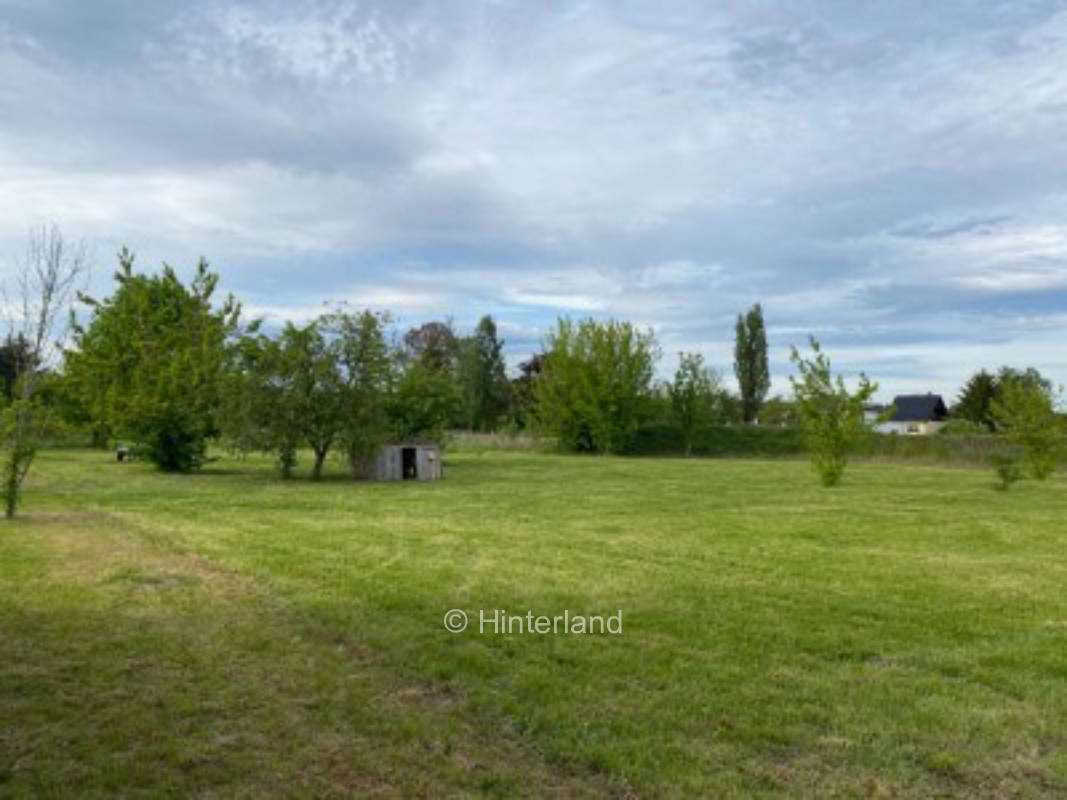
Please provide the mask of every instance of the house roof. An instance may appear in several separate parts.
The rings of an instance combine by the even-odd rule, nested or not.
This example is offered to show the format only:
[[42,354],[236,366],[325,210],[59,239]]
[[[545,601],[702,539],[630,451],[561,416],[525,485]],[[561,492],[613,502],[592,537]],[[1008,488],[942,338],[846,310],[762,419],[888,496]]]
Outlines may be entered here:
[[893,402],[894,412],[890,420],[903,422],[920,421],[938,421],[947,416],[947,409],[940,395],[928,394],[922,395],[899,395],[895,397]]

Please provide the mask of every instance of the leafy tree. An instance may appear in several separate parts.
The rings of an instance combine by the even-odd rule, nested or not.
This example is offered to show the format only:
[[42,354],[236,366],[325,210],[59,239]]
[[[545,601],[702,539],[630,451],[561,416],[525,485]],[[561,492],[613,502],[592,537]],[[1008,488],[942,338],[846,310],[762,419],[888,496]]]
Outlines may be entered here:
[[16,385],[20,376],[26,372],[33,364],[32,345],[23,332],[19,331],[15,334],[9,333],[0,348],[0,391],[4,400],[10,403],[16,396]]
[[459,340],[458,349],[459,382],[463,395],[465,410],[465,422],[471,430],[488,431],[495,430],[507,409],[509,388],[503,354],[503,341],[498,338],[496,325],[491,316],[485,315],[479,322],[473,336]]
[[1044,376],[1035,367],[1028,367],[1022,370],[1010,367],[1002,367],[997,373],[997,384],[998,390],[1003,386],[1009,383],[1015,383],[1032,389],[1050,398],[1053,396],[1053,386],[1052,381]]
[[536,399],[534,389],[534,385],[542,373],[546,359],[545,353],[535,353],[527,360],[518,364],[519,376],[510,381],[509,397],[510,403],[509,415],[512,425],[517,429],[522,430],[529,427],[533,424],[536,411]]
[[962,389],[960,395],[952,409],[952,417],[960,419],[964,419],[976,424],[982,425],[992,430],[994,426],[991,413],[991,407],[996,394],[997,384],[996,377],[984,370],[980,370],[972,375]]
[[1032,387],[1040,393],[1052,393],[1052,383],[1032,367],[1021,370],[1009,367],[1001,367],[995,375],[983,370],[973,374],[964,386],[952,410],[952,417],[982,425],[991,430],[998,430],[998,422],[992,409],[1003,388],[1010,383],[1022,384]]
[[303,440],[301,431],[302,417],[301,395],[297,388],[297,371],[293,364],[294,349],[283,347],[281,340],[251,331],[242,337],[233,348],[221,415],[223,430],[238,449],[247,450],[253,449],[277,453],[279,470],[284,478],[289,478],[297,464],[297,450]]
[[738,315],[736,326],[735,351],[735,374],[739,385],[744,423],[751,423],[756,419],[770,386],[770,380],[767,353],[767,346],[761,306],[757,303],[744,315]]
[[55,423],[52,405],[46,402],[50,374],[47,368],[47,351],[51,346],[58,318],[69,305],[77,281],[84,271],[86,261],[84,245],[71,245],[55,225],[36,229],[30,232],[25,259],[15,266],[19,293],[10,312],[10,325],[5,348],[3,405],[0,409],[0,453],[2,457],[2,491],[5,516],[10,519],[16,512],[23,483],[31,467],[42,439]]
[[428,369],[451,374],[455,371],[458,343],[451,321],[432,321],[407,331],[403,337],[406,359],[420,362]]
[[760,413],[760,425],[783,427],[796,427],[801,423],[794,402],[776,395],[766,400]]
[[344,392],[341,410],[342,439],[353,476],[360,477],[366,473],[366,468],[390,434],[390,393],[394,391],[396,358],[386,340],[385,329],[389,321],[389,315],[368,310],[353,314],[342,307],[323,317],[322,323],[333,338],[341,370]]
[[311,476],[314,481],[321,478],[326,457],[343,433],[344,425],[342,415],[344,404],[343,382],[338,366],[336,354],[323,333],[320,322],[316,320],[301,327],[288,322],[278,340],[274,379],[281,389],[278,410],[281,419],[291,418],[294,425],[293,430],[312,450],[314,459]]
[[667,393],[669,398],[672,420],[683,431],[686,455],[691,455],[693,440],[696,432],[711,423],[716,415],[720,385],[720,381],[717,375],[704,366],[703,356],[696,353],[680,353],[678,366],[673,382],[667,386]]
[[394,437],[400,440],[419,438],[442,439],[449,422],[456,416],[461,404],[459,390],[449,376],[420,362],[414,362],[408,364],[399,378],[389,400],[390,431]]
[[637,331],[629,322],[559,319],[556,328],[546,336],[543,372],[533,385],[539,426],[546,432],[557,437],[561,446],[579,451],[617,452],[626,445],[642,422],[648,419],[651,408],[653,366],[659,354],[653,333]]
[[387,400],[392,378],[392,356],[383,331],[388,318],[372,312],[350,313],[341,307],[302,326],[287,324],[275,340],[261,334],[244,336],[235,349],[226,402],[226,424],[232,438],[242,447],[276,452],[283,477],[289,477],[296,465],[298,447],[304,443],[313,451],[312,480],[320,480],[328,454],[339,447],[344,448],[354,474],[362,474],[368,461],[388,435]]
[[809,337],[813,356],[804,359],[794,346],[790,356],[799,373],[799,378],[791,377],[797,412],[806,431],[813,465],[824,486],[830,487],[839,483],[847,463],[848,450],[853,441],[865,432],[864,406],[878,388],[861,373],[858,390],[849,393],[841,376],[833,377],[830,361],[814,337]]
[[73,387],[81,392],[99,430],[113,431],[132,438],[144,445],[148,458],[163,470],[184,472],[200,467],[204,460],[207,440],[218,434],[217,419],[223,387],[223,368],[227,360],[227,341],[236,333],[240,307],[230,295],[217,310],[211,305],[218,278],[202,258],[189,285],[184,286],[170,266],[164,265],[161,275],[134,274],[133,257],[125,248],[119,253],[118,288],[113,296],[102,301],[80,297],[92,310],[88,326],[75,325],[74,348],[67,353],[66,366]]
[[1056,468],[1062,455],[1063,435],[1061,424],[1055,412],[1051,385],[1034,370],[1021,373],[1002,373],[996,396],[992,404],[991,413],[998,430],[1003,431],[1013,443],[1021,447],[1023,460],[1032,476],[1040,480],[1047,478]]
[[739,395],[729,391],[724,387],[719,393],[718,402],[721,418],[724,423],[731,424],[737,424],[744,422],[743,411],[743,404]]

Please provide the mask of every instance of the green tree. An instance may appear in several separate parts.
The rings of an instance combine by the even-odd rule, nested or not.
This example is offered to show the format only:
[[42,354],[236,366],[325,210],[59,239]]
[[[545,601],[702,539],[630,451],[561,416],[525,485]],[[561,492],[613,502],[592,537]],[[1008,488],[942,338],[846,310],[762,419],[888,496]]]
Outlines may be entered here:
[[398,441],[423,438],[438,441],[443,439],[447,426],[460,410],[462,399],[455,383],[450,376],[419,361],[408,363],[399,377],[389,399],[390,432]]
[[396,356],[386,340],[385,330],[390,320],[389,315],[368,310],[357,313],[348,312],[343,306],[322,317],[321,323],[333,338],[343,382],[343,398],[341,406],[341,437],[352,473],[356,477],[362,476],[382,445],[390,435],[390,396],[396,384]]
[[250,330],[234,345],[227,376],[221,415],[223,430],[233,445],[242,450],[256,450],[277,453],[279,470],[284,478],[289,478],[297,464],[297,450],[302,441],[301,427],[302,419],[301,397],[296,387],[297,370],[291,364],[293,349],[283,348],[281,341]]
[[852,443],[865,432],[864,407],[878,388],[861,373],[857,390],[853,393],[847,389],[841,376],[833,377],[830,361],[814,337],[810,337],[811,357],[803,358],[794,346],[790,356],[799,373],[799,378],[790,376],[797,413],[806,431],[813,465],[823,485],[829,487],[839,483],[847,463],[847,453]]
[[16,334],[9,333],[0,348],[0,392],[3,400],[9,403],[15,398],[18,379],[31,367],[33,362],[32,345],[23,332],[19,330]]
[[794,427],[800,424],[797,410],[793,402],[778,395],[776,395],[766,400],[760,413],[760,425],[779,427]]
[[341,307],[302,326],[288,323],[275,340],[262,334],[246,335],[234,349],[228,384],[225,420],[230,438],[241,447],[276,452],[283,477],[289,477],[296,465],[299,445],[306,445],[313,451],[312,480],[320,480],[328,454],[342,447],[356,476],[363,474],[368,462],[388,435],[387,398],[392,382],[392,356],[383,332],[388,317],[369,311],[353,314]]
[[130,437],[143,445],[150,460],[165,471],[188,471],[202,466],[208,440],[218,434],[217,419],[223,388],[223,369],[228,358],[227,343],[237,330],[240,307],[230,295],[217,310],[211,303],[219,278],[202,258],[189,285],[185,287],[170,266],[164,265],[161,275],[134,274],[133,257],[126,248],[120,252],[116,294],[102,301],[82,296],[92,313],[87,327],[75,325],[74,346],[66,355],[66,368],[73,387],[82,392],[98,429]]
[[694,437],[697,432],[711,423],[716,416],[718,399],[720,395],[721,383],[717,375],[705,367],[703,357],[696,353],[680,353],[678,366],[673,382],[667,385],[672,420],[683,432],[686,455],[691,455]]
[[[273,410],[275,422],[281,424],[291,420],[293,436],[311,448],[313,455],[312,480],[320,480],[327,456],[344,432],[343,418],[344,398],[343,382],[335,352],[321,329],[321,323],[317,320],[300,326],[288,322],[280,334],[276,347],[268,348],[272,370],[271,379],[277,386],[276,405]],[[284,448],[279,456],[284,470],[289,448],[295,446],[295,438],[287,438],[278,442]]]
[[651,412],[653,370],[659,351],[652,333],[638,331],[629,322],[559,319],[556,328],[546,336],[541,374],[533,384],[539,426],[567,449],[598,452],[617,452],[623,449]]
[[463,396],[465,411],[464,423],[472,430],[491,431],[497,428],[508,407],[509,389],[503,352],[504,342],[498,338],[496,325],[491,316],[485,315],[479,322],[473,335],[460,340],[458,347],[458,362],[459,382]]
[[509,413],[510,423],[516,430],[524,430],[530,427],[535,423],[536,410],[536,398],[534,388],[535,383],[542,374],[546,356],[542,353],[535,353],[527,360],[519,363],[518,368],[520,374],[509,382]]
[[997,380],[993,375],[983,369],[972,375],[963,387],[957,400],[952,409],[952,417],[959,419],[964,419],[976,424],[982,425],[992,430],[994,425],[991,413],[992,404],[996,394],[997,386]]
[[998,430],[1004,432],[1011,441],[1022,449],[1022,458],[1031,475],[1040,480],[1047,478],[1056,468],[1062,455],[1063,441],[1062,427],[1054,408],[1053,395],[1050,384],[1035,371],[1002,373],[995,398],[991,407],[991,414]]
[[407,331],[403,338],[406,357],[408,361],[417,361],[430,370],[453,374],[456,366],[458,343],[451,320],[445,321],[432,321]]
[[734,368],[740,391],[743,420],[747,423],[755,422],[770,386],[770,382],[765,331],[761,306],[757,303],[744,315],[738,315],[736,327]]

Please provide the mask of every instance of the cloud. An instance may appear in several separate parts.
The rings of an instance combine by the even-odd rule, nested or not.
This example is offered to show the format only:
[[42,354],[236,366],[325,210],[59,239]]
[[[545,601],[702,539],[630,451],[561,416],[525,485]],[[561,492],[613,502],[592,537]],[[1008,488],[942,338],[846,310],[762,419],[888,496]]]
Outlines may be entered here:
[[896,385],[949,384],[994,356],[1062,371],[1056,348],[1067,291],[1067,226],[1062,217],[1067,177],[1067,12],[1056,2],[860,4],[833,0],[733,4],[565,2],[296,2],[3,0],[0,52],[0,252],[16,252],[29,223],[52,218],[104,254],[127,242],[147,267],[164,259],[180,265],[207,254],[247,305],[276,317],[306,318],[327,299],[389,307],[412,325],[426,315],[451,316],[462,326],[492,312],[511,335],[512,360],[529,352],[558,313],[624,317],[657,329],[667,353],[698,348],[728,371],[733,318],[755,300],[764,303],[776,361],[776,389],[784,390],[787,346],[814,332],[850,366],[884,369]]

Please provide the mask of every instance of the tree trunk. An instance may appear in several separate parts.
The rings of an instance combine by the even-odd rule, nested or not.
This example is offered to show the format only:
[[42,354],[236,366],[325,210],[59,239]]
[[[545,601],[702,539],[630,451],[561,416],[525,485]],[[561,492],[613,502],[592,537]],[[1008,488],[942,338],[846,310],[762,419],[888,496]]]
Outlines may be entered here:
[[3,483],[3,496],[6,517],[10,519],[14,517],[16,513],[19,493],[19,463],[18,448],[17,444],[11,450],[4,466]]
[[312,480],[317,481],[321,479],[325,458],[327,454],[327,449],[315,449],[315,458],[311,476]]

